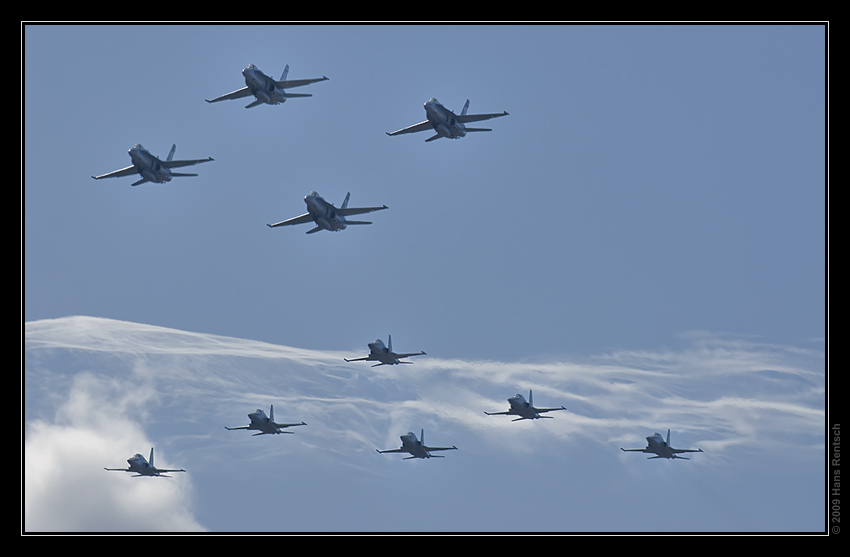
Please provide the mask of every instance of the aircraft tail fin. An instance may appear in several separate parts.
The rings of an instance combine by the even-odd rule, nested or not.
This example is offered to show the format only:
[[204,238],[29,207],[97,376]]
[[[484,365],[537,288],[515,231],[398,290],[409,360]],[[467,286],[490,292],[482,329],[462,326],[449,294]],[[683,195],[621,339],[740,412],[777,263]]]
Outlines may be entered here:
[[670,429],[668,428],[667,436],[666,439],[666,443],[667,447],[670,447]]
[[149,181],[147,178],[142,178],[142,179],[130,185],[133,186],[137,186],[141,184],[145,183]]
[[529,398],[528,402],[529,406],[533,406],[533,396],[531,388],[529,391]]
[[280,79],[279,81],[285,81],[289,71],[289,65],[287,64],[284,69]]
[[270,405],[270,411],[269,418],[270,422],[274,422],[274,416],[273,405]]
[[263,101],[259,99],[258,99],[247,105],[245,107],[246,109],[255,107],[263,103]]
[[350,197],[350,192],[348,192],[340,208],[343,209],[347,208]]
[[420,437],[420,441],[423,446],[425,445],[424,440],[424,428],[421,429]]
[[151,467],[155,467],[154,464],[154,449],[152,446],[150,454],[149,463]]
[[310,97],[314,96],[312,94],[302,93],[284,93],[284,97],[287,98]]
[[462,116],[466,115],[467,111],[469,107],[469,103],[470,103],[469,99],[467,99],[464,105],[462,110],[461,115]]
[[373,224],[372,222],[366,221],[352,221],[346,220],[346,224],[349,225],[366,225]]
[[171,175],[177,177],[185,177],[198,176],[198,174],[196,173],[180,173],[172,172]]
[[388,335],[388,351],[391,352],[392,352],[392,344],[391,335]]
[[166,160],[169,161],[171,161],[172,160],[176,150],[176,144],[173,144],[171,149],[168,155]]
[[492,131],[492,129],[482,128],[473,128],[465,127],[465,131],[468,132],[485,132]]
[[323,229],[319,226],[316,227],[306,232],[308,234],[312,234],[321,230]]
[[438,132],[437,134],[425,140],[425,142],[429,142],[437,139],[441,137],[441,136]]

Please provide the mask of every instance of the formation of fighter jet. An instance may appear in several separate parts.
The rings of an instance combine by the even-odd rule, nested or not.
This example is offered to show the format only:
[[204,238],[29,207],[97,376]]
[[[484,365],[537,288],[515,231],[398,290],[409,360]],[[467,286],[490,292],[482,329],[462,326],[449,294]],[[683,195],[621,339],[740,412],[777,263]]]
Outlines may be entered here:
[[[242,72],[246,86],[230,93],[205,101],[210,103],[252,96],[256,99],[244,108],[251,108],[263,103],[273,105],[286,102],[288,98],[311,97],[311,94],[289,93],[285,90],[327,80],[327,77],[287,81],[289,66],[284,67],[280,80],[274,80],[250,63]],[[446,108],[433,97],[424,104],[427,120],[387,134],[393,136],[419,132],[431,129],[436,133],[424,141],[430,142],[440,138],[458,139],[470,132],[492,131],[491,129],[466,127],[466,124],[506,116],[507,112],[483,114],[467,114],[470,101],[467,99],[459,116]],[[320,230],[339,231],[350,225],[365,225],[373,223],[364,221],[348,221],[346,217],[387,209],[386,205],[378,207],[348,208],[350,193],[346,195],[341,207],[337,208],[313,191],[303,198],[307,206],[307,213],[268,226],[272,228],[313,222],[316,226],[306,233],[311,234]],[[194,176],[198,174],[173,172],[173,169],[208,162],[215,159],[174,160],[175,144],[164,161],[153,155],[138,143],[128,151],[133,165],[105,174],[91,177],[97,180],[139,174],[142,178],[131,186],[135,186],[148,182],[161,183],[170,182],[173,177]],[[426,354],[425,351],[401,354],[393,352],[391,335],[386,346],[380,338],[368,344],[370,351],[368,356],[350,359],[344,358],[345,362],[364,361],[377,361],[372,367],[413,363],[401,359]],[[403,460],[445,457],[430,454],[437,451],[457,450],[457,446],[445,447],[429,447],[424,444],[424,429],[421,429],[419,440],[412,431],[400,436],[402,444],[399,449],[375,450],[379,453],[410,453]],[[228,430],[256,430],[255,435],[293,433],[282,429],[306,425],[303,421],[299,423],[275,423],[273,404],[267,417],[262,408],[248,414],[250,425],[224,428]],[[537,408],[533,406],[533,395],[530,389],[528,401],[519,393],[508,399],[511,408],[503,412],[484,412],[488,415],[512,415],[519,416],[511,421],[551,418],[540,414],[567,408]],[[658,432],[647,438],[647,447],[642,449],[621,449],[622,451],[650,453],[657,455],[649,458],[688,459],[677,454],[691,452],[703,452],[702,449],[675,449],[670,446],[670,430],[668,429],[666,442]],[[154,450],[152,446],[148,462],[140,453],[127,460],[129,468],[103,470],[131,472],[134,477],[172,477],[164,474],[170,472],[185,472],[185,469],[159,469],[154,466]]]
[[258,409],[252,413],[248,414],[251,423],[247,426],[230,427],[224,426],[228,430],[237,430],[241,429],[252,430],[257,430],[261,432],[253,435],[254,436],[266,434],[276,434],[287,433],[291,434],[294,432],[284,431],[280,429],[295,426],[308,425],[304,422],[296,423],[289,423],[283,424],[274,422],[274,414],[273,405],[270,405],[270,412],[268,418],[262,409]]
[[152,446],[150,454],[149,461],[144,458],[141,454],[136,454],[128,460],[129,468],[125,469],[114,469],[104,468],[104,470],[111,471],[116,471],[135,472],[136,474],[130,477],[139,477],[143,476],[156,477],[171,477],[164,474],[166,472],[185,472],[185,469],[159,469],[154,466],[154,450]]
[[510,403],[510,410],[502,412],[484,412],[488,415],[518,415],[520,417],[510,421],[516,421],[528,419],[554,418],[551,416],[541,416],[540,413],[567,409],[563,406],[556,408],[534,408],[532,392],[530,389],[528,402],[520,393],[506,400]]
[[327,77],[296,80],[286,80],[289,69],[289,64],[285,68],[280,79],[276,81],[251,64],[241,71],[247,86],[211,100],[205,100],[210,103],[241,98],[253,95],[256,99],[244,108],[251,108],[263,103],[272,105],[276,105],[285,102],[287,98],[306,97],[311,97],[311,94],[287,93],[285,89],[299,87],[328,79]]
[[173,160],[177,144],[173,145],[165,162],[153,155],[140,144],[136,144],[128,152],[133,164],[127,167],[91,178],[98,179],[129,176],[137,173],[142,176],[142,179],[130,185],[136,186],[146,182],[162,183],[169,182],[174,177],[197,176],[197,174],[172,172],[170,169],[194,165],[215,160],[211,158],[190,160]]
[[491,129],[479,128],[467,128],[464,124],[495,118],[508,115],[506,111],[500,113],[468,115],[469,100],[467,99],[459,116],[445,107],[434,98],[430,98],[424,105],[427,120],[391,133],[387,131],[387,135],[392,136],[418,132],[433,129],[437,134],[425,140],[427,142],[443,137],[456,139],[464,136],[469,132],[493,131]]
[[376,367],[382,365],[411,364],[414,362],[400,361],[401,358],[420,355],[427,355],[424,351],[413,353],[409,353],[397,354],[392,351],[392,344],[391,335],[388,335],[388,341],[389,347],[385,346],[381,339],[377,339],[373,342],[367,344],[370,349],[370,354],[365,357],[350,359],[344,358],[345,362],[364,361],[378,361],[381,362],[370,367]]
[[317,226],[306,233],[311,234],[323,230],[336,231],[343,230],[349,225],[367,225],[373,223],[365,221],[348,221],[345,217],[381,210],[389,208],[385,205],[378,207],[356,208],[348,208],[350,192],[346,196],[342,205],[339,210],[313,191],[304,198],[308,212],[304,214],[273,224],[267,224],[270,228],[314,222]]
[[429,447],[424,444],[424,429],[422,429],[419,440],[412,431],[400,436],[403,445],[398,449],[384,450],[375,449],[379,453],[409,453],[413,456],[403,458],[403,460],[418,458],[445,458],[441,455],[430,455],[431,451],[457,450],[457,446],[447,447]]
[[648,443],[647,447],[643,449],[623,449],[621,446],[621,451],[632,452],[630,451],[656,454],[658,456],[649,457],[648,459],[662,458],[673,459],[683,459],[688,460],[690,458],[675,456],[680,453],[695,452],[703,452],[702,449],[675,449],[670,446],[670,429],[668,429],[666,442],[658,432],[646,438]]

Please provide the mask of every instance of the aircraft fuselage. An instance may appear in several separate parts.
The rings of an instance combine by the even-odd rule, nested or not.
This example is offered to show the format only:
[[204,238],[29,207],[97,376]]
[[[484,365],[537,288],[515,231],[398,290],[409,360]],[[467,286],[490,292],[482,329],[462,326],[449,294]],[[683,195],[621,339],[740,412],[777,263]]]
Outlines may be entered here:
[[457,117],[451,110],[447,109],[435,99],[432,98],[424,104],[427,118],[434,130],[442,137],[457,139],[466,135],[466,130],[463,124],[459,121]]
[[648,445],[647,450],[663,458],[674,458],[674,453],[671,448],[667,444],[663,437],[658,433],[654,433],[654,434],[646,438]]
[[145,476],[152,476],[157,475],[157,471],[148,462],[142,455],[137,453],[132,457],[127,460],[129,467],[132,471]]
[[278,88],[276,82],[253,65],[249,64],[242,72],[246,84],[250,89],[252,94],[259,100],[267,104],[274,105],[286,102],[286,97],[284,91]]
[[402,449],[408,452],[416,458],[431,458],[431,456],[418,439],[413,432],[408,432],[407,434],[400,436],[402,443]]
[[337,213],[336,207],[326,201],[314,191],[307,195],[304,199],[309,214],[316,225],[323,229],[331,231],[337,231],[347,229],[347,224],[345,218]]
[[171,181],[173,176],[171,170],[163,165],[160,160],[145,149],[139,144],[129,149],[128,153],[135,168],[142,177],[151,182],[158,183],[163,183]]

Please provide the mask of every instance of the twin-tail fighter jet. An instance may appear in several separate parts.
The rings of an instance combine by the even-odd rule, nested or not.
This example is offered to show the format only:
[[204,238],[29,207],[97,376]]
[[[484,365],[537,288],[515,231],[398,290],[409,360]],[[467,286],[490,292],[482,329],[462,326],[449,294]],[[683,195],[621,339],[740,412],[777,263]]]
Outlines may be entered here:
[[247,86],[232,92],[205,102],[212,103],[220,101],[237,99],[253,95],[256,99],[244,108],[251,108],[263,103],[273,105],[284,103],[288,98],[305,97],[311,97],[311,94],[287,93],[285,89],[299,87],[313,83],[328,80],[327,77],[296,80],[286,80],[290,65],[286,65],[280,80],[276,81],[251,64],[241,71]]
[[274,422],[274,414],[273,405],[270,405],[270,413],[268,418],[262,409],[257,409],[254,413],[247,414],[251,422],[249,426],[230,427],[224,426],[228,430],[237,430],[241,429],[252,430],[257,430],[261,432],[253,435],[254,436],[266,434],[276,434],[287,433],[291,434],[294,432],[285,431],[281,431],[281,428],[295,426],[308,425],[304,422],[283,424]]
[[128,151],[133,164],[125,168],[91,178],[98,179],[129,176],[137,173],[142,176],[142,179],[130,185],[136,186],[146,182],[161,183],[169,182],[174,177],[197,176],[197,174],[172,172],[171,169],[181,167],[194,165],[215,160],[211,158],[190,160],[172,160],[176,149],[176,144],[173,145],[165,162],[153,155],[139,144],[137,144]]
[[516,421],[528,419],[554,418],[551,416],[541,416],[540,413],[567,409],[563,406],[556,408],[534,408],[532,392],[530,389],[528,402],[520,393],[506,400],[510,403],[510,410],[502,412],[484,412],[488,415],[516,415],[521,416],[510,421]]
[[668,429],[666,442],[658,432],[646,438],[648,443],[647,447],[643,449],[623,449],[621,446],[621,450],[628,452],[632,451],[656,454],[658,456],[649,457],[648,459],[662,458],[673,459],[682,459],[689,460],[689,458],[679,456],[675,456],[680,453],[693,452],[703,452],[702,449],[675,449],[670,446],[670,429]]
[[469,100],[467,99],[460,116],[445,107],[434,98],[432,98],[424,104],[427,120],[391,133],[385,132],[390,136],[412,133],[433,129],[437,134],[424,141],[429,142],[442,137],[456,139],[465,136],[467,132],[475,132],[492,131],[491,129],[479,128],[467,128],[464,124],[495,118],[508,115],[506,111],[500,113],[468,115]]
[[154,466],[154,450],[152,446],[150,454],[149,461],[144,458],[141,454],[136,454],[128,460],[129,468],[125,469],[114,469],[104,468],[104,470],[111,471],[116,471],[135,472],[136,474],[130,477],[139,477],[143,476],[154,477],[172,477],[164,474],[164,472],[185,472],[185,469],[159,469]]
[[430,451],[457,450],[457,446],[447,447],[428,447],[424,445],[424,429],[422,429],[420,436],[421,441],[417,438],[413,432],[408,432],[407,434],[400,436],[403,445],[398,449],[386,450],[375,450],[379,453],[409,453],[413,456],[402,458],[405,460],[416,458],[445,458],[441,455],[431,455]]
[[314,222],[317,226],[306,233],[311,234],[322,230],[337,231],[345,229],[349,225],[367,225],[373,223],[365,221],[348,221],[345,217],[381,210],[389,208],[385,205],[378,207],[356,208],[348,208],[350,193],[347,193],[342,206],[338,209],[326,201],[314,191],[304,197],[308,212],[299,216],[273,224],[267,224],[270,228]]
[[367,344],[370,349],[370,354],[365,357],[350,359],[344,358],[345,362],[364,361],[378,361],[381,362],[370,367],[376,367],[382,365],[411,364],[414,362],[400,361],[401,358],[420,355],[427,355],[424,351],[413,353],[409,353],[397,354],[392,351],[392,344],[391,335],[388,335],[388,341],[389,347],[385,346],[381,339],[377,339],[373,342]]

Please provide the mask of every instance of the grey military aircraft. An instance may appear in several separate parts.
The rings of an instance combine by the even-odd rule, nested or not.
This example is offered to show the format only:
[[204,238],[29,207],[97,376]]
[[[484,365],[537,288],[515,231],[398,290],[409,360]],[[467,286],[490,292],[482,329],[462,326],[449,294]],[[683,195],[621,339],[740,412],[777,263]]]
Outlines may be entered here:
[[643,449],[625,449],[621,448],[622,451],[628,452],[632,451],[656,454],[658,456],[649,457],[648,459],[662,458],[673,459],[682,459],[689,460],[689,458],[679,456],[675,456],[680,453],[693,452],[703,452],[701,448],[695,449],[675,449],[670,446],[670,429],[668,429],[666,440],[657,432],[646,438],[648,443],[647,447]]
[[128,460],[129,468],[125,469],[115,469],[103,468],[108,471],[116,471],[135,472],[136,474],[130,477],[139,477],[143,476],[154,477],[171,477],[164,474],[166,472],[185,472],[185,469],[159,469],[154,466],[154,450],[152,446],[150,454],[149,461],[144,458],[141,454],[136,454]]
[[148,182],[161,183],[169,182],[174,177],[197,176],[197,174],[172,172],[170,169],[188,166],[215,160],[211,158],[190,160],[173,160],[177,144],[173,145],[166,160],[162,161],[147,151],[141,144],[137,144],[128,151],[133,165],[105,174],[91,177],[97,180],[98,179],[129,176],[137,173],[142,176],[142,179],[130,185],[135,186]]
[[445,107],[434,98],[430,98],[424,105],[427,120],[391,133],[385,132],[390,136],[412,133],[433,129],[437,134],[425,140],[427,142],[443,137],[456,139],[464,136],[469,132],[493,131],[491,129],[479,128],[468,128],[464,124],[495,118],[508,115],[506,111],[500,113],[468,115],[469,100],[467,99],[460,116]]
[[540,413],[567,409],[563,406],[556,408],[535,408],[533,405],[533,397],[532,392],[530,389],[528,402],[520,393],[506,400],[510,403],[510,410],[502,412],[484,412],[488,415],[518,415],[520,417],[510,421],[516,421],[528,419],[554,418],[551,416],[541,416]]
[[416,458],[445,458],[441,455],[431,455],[430,451],[457,450],[457,446],[447,447],[429,447],[424,444],[424,430],[422,428],[419,441],[413,432],[409,432],[401,436],[402,445],[399,449],[383,450],[375,449],[379,453],[409,453],[413,456],[402,458],[405,460]]
[[289,69],[289,64],[285,68],[280,79],[276,81],[251,64],[241,71],[247,86],[211,100],[205,100],[210,103],[241,98],[253,95],[256,99],[244,108],[251,108],[263,103],[271,105],[275,105],[285,102],[287,98],[306,97],[311,97],[311,94],[287,93],[285,89],[299,87],[313,83],[328,80],[327,77],[296,80],[286,80]]
[[266,434],[276,434],[287,433],[291,434],[294,432],[284,431],[280,429],[293,426],[308,425],[304,422],[283,424],[274,422],[274,414],[273,405],[270,405],[270,413],[268,418],[262,409],[257,409],[254,413],[247,414],[251,422],[249,426],[230,427],[224,426],[228,430],[237,430],[241,429],[252,430],[257,430],[261,432],[253,435],[254,436]]
[[382,365],[411,364],[414,362],[400,361],[401,358],[419,355],[427,355],[424,351],[413,353],[407,353],[397,354],[392,351],[392,344],[391,335],[388,335],[388,341],[389,347],[385,346],[381,339],[377,339],[373,342],[367,344],[370,349],[370,354],[365,357],[350,359],[344,358],[345,362],[364,361],[378,361],[381,362],[370,367],[376,367]]
[[356,208],[348,208],[350,192],[346,196],[342,205],[339,209],[326,201],[314,191],[304,197],[308,212],[299,216],[273,224],[267,224],[270,228],[314,222],[317,226],[306,233],[311,234],[322,230],[337,231],[345,229],[349,225],[366,225],[373,222],[345,220],[347,216],[362,214],[389,208],[385,205],[378,207]]

